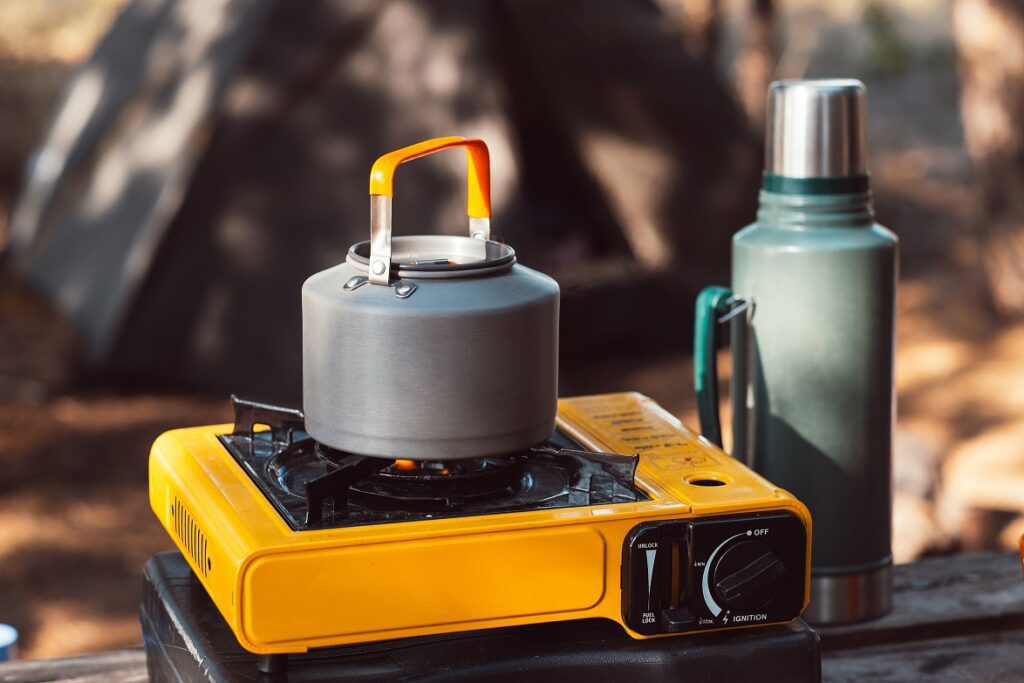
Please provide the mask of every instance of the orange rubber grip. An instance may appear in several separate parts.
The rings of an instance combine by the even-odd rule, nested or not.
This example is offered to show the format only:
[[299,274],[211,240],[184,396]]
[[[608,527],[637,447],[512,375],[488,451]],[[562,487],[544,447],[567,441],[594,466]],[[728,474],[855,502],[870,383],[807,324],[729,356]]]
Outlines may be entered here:
[[489,153],[486,145],[481,139],[467,139],[460,136],[450,136],[427,140],[385,154],[378,158],[371,169],[369,189],[371,195],[394,196],[394,176],[398,166],[402,163],[453,147],[465,147],[467,151],[467,215],[476,218],[491,218],[490,191],[490,174]]

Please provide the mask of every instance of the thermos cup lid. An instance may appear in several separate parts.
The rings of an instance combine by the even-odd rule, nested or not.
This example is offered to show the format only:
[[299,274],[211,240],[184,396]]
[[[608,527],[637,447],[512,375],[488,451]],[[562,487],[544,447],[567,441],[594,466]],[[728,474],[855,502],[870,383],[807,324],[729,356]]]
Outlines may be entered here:
[[791,178],[809,178],[855,176],[867,174],[866,107],[866,89],[861,81],[854,79],[823,79],[819,80],[783,80],[773,82],[769,88],[766,151],[766,173]]

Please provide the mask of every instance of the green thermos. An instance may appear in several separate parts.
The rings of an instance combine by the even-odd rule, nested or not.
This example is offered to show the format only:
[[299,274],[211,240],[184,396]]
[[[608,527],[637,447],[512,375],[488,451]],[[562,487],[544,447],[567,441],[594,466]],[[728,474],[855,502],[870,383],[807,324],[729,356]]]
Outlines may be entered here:
[[732,240],[732,288],[708,287],[698,297],[695,339],[695,379],[702,433],[721,445],[715,354],[718,332],[730,321],[732,363],[733,455],[802,500],[811,510],[813,524],[811,601],[804,618],[817,623],[851,622],[879,616],[889,611],[891,587],[891,455],[895,405],[893,380],[897,238],[874,220],[866,157],[866,91],[858,80],[777,81],[770,86],[765,172],[756,222],[739,231]]

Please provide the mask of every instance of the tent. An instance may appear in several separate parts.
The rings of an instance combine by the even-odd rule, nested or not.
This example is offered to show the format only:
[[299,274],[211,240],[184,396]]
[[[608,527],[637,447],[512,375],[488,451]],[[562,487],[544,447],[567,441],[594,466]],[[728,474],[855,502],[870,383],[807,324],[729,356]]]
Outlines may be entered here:
[[[69,83],[30,166],[12,217],[7,258],[23,278],[47,293],[76,324],[96,373],[173,386],[245,392],[291,402],[301,396],[300,286],[307,276],[342,260],[349,245],[368,236],[367,173],[378,154],[432,136],[456,134],[484,137],[492,149],[495,232],[514,246],[523,262],[552,274],[563,284],[563,357],[576,361],[600,354],[687,344],[687,303],[700,285],[725,273],[730,233],[753,215],[759,165],[758,146],[728,88],[707,65],[687,54],[679,34],[655,4],[609,0],[547,3],[536,0],[312,0],[298,4],[269,0],[133,0]],[[444,153],[404,167],[396,181],[395,231],[409,233],[462,231],[464,162],[457,153]]]

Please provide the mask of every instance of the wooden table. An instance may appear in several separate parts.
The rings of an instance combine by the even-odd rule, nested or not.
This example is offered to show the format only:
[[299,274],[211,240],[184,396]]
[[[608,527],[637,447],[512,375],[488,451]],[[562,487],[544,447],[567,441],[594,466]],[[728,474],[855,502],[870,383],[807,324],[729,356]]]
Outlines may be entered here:
[[[894,609],[890,615],[869,623],[842,627],[818,628],[823,650],[823,678],[830,683],[849,683],[869,680],[873,683],[1024,681],[1024,589],[1019,558],[1015,553],[988,553],[935,558],[896,567],[894,574]],[[73,680],[77,683],[146,681],[145,655],[139,648],[79,657],[0,664],[0,683],[20,683]]]
[[844,627],[818,628],[823,650],[823,673],[826,681],[840,683],[869,680],[873,683],[920,681],[938,681],[945,682],[1024,681],[1024,587],[1019,556],[1015,553],[980,553],[936,558],[896,567],[894,573],[894,605],[891,614],[876,621]]

